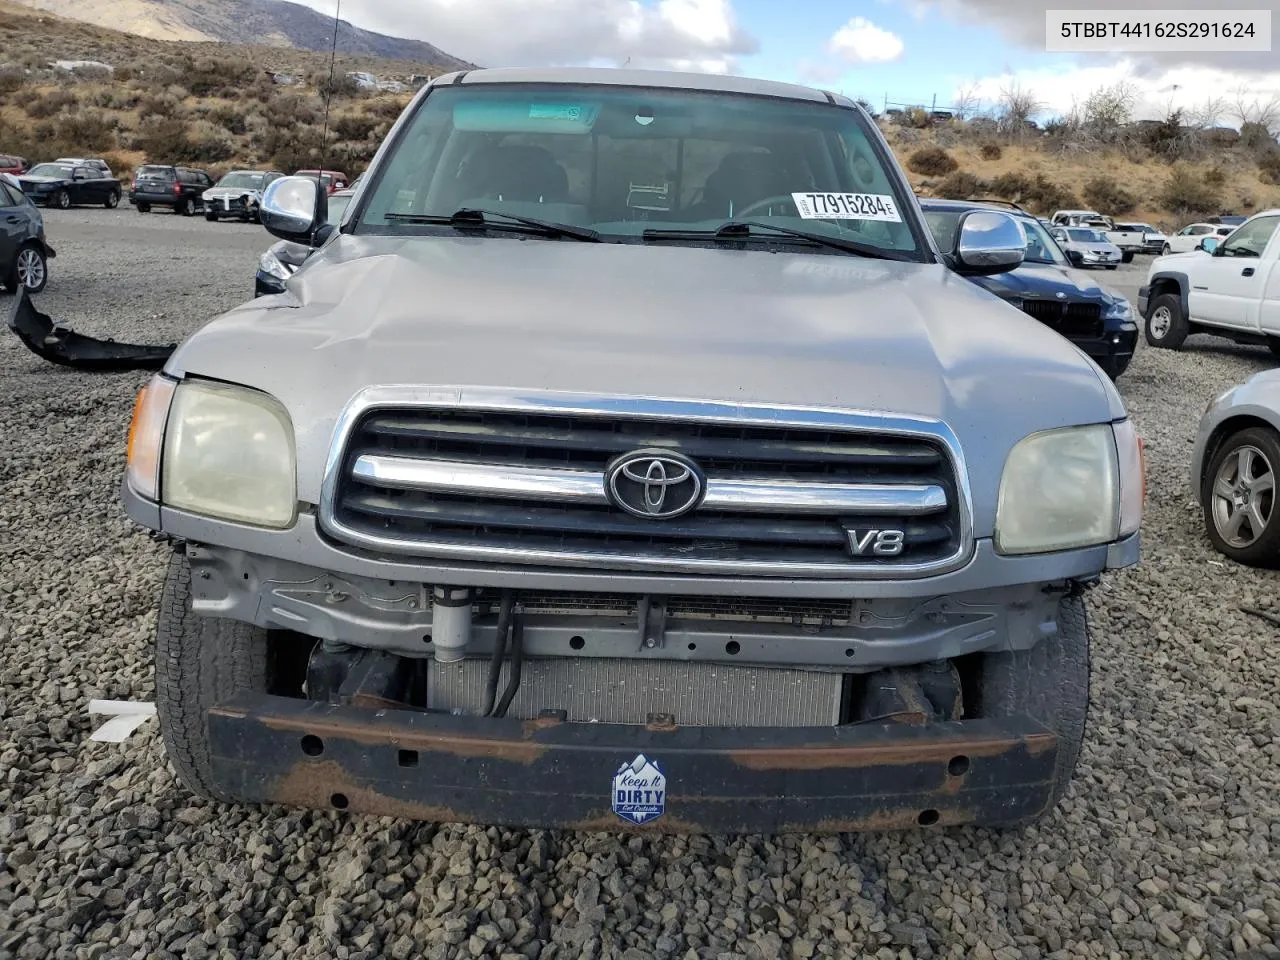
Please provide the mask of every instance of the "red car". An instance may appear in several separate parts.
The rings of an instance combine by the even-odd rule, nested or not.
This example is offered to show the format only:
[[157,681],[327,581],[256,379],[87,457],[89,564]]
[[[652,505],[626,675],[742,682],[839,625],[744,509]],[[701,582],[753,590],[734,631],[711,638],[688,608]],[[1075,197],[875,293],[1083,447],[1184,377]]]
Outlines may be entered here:
[[348,178],[346,174],[338,171],[310,169],[312,170],[299,170],[294,175],[314,178],[318,177],[329,195],[347,188]]
[[28,168],[28,163],[24,158],[12,155],[0,154],[0,173],[7,173],[15,176],[26,172]]

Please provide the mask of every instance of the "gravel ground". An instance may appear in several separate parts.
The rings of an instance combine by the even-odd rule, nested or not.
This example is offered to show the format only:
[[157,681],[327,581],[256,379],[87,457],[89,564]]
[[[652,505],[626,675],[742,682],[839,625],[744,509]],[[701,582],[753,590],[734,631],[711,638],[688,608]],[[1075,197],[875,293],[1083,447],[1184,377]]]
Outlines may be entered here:
[[[130,406],[143,375],[83,375],[46,367],[4,331],[0,343],[0,641],[6,654],[0,665],[0,957],[579,958],[965,957],[1006,960],[1058,957],[1280,957],[1280,691],[1277,628],[1239,612],[1240,604],[1277,608],[1275,575],[1226,564],[1209,548],[1185,480],[1195,423],[1211,396],[1274,362],[1268,352],[1199,336],[1182,353],[1142,350],[1121,387],[1147,442],[1150,488],[1143,563],[1089,594],[1095,640],[1090,727],[1078,777],[1063,806],[1038,827],[1006,834],[978,829],[822,838],[630,838],[429,825],[277,809],[230,807],[193,801],[169,772],[154,721],[121,746],[90,743],[88,698],[152,699],[151,641],[166,550],[129,524],[116,502]],[[49,233],[58,250],[43,308],[87,331],[123,338],[172,340],[250,294],[255,256],[268,244],[261,229],[125,210],[49,214]],[[1144,261],[1106,278],[1133,295],[1145,269]]]

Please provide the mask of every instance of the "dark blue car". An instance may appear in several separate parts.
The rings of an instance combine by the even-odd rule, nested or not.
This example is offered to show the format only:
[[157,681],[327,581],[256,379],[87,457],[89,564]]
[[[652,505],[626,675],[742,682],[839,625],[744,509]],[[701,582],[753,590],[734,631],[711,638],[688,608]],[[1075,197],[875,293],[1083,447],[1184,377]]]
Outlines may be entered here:
[[48,277],[47,261],[55,256],[54,250],[47,243],[41,214],[15,181],[5,175],[0,175],[0,285],[15,293],[21,286],[29,293],[38,293],[45,287]]
[[956,227],[963,213],[977,209],[997,209],[1013,216],[1022,227],[1028,243],[1025,261],[1016,269],[1002,274],[969,278],[1060,334],[1085,351],[1114,381],[1131,363],[1138,335],[1136,315],[1126,298],[1095,281],[1089,274],[1074,267],[1038,219],[1025,211],[974,201],[921,199],[920,203],[931,231],[942,250],[953,248]]

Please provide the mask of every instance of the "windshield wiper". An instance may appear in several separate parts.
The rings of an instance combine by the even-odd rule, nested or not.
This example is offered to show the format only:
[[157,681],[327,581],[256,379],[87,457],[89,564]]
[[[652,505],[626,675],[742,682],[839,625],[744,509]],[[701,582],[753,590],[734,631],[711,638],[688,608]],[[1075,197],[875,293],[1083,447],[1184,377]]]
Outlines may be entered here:
[[736,221],[730,220],[713,231],[678,229],[674,230],[646,229],[641,236],[646,240],[679,239],[714,239],[737,240],[749,238],[753,229],[767,230],[787,237],[865,257],[903,262],[917,262],[917,258],[908,254],[849,239],[829,237],[754,220]]
[[[490,228],[509,229],[516,224],[546,236],[566,237],[585,242],[602,242],[599,233],[592,229],[520,216],[502,212],[471,208],[462,208],[447,216],[423,214],[393,213],[386,214],[386,220],[396,223],[447,225],[464,228]],[[510,223],[492,223],[489,218],[499,218]]]

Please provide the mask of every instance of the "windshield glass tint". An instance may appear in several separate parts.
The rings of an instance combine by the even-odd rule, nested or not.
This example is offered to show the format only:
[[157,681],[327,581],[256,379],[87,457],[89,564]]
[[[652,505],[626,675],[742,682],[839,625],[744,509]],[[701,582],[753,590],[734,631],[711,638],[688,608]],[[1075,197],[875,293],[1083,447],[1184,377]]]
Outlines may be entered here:
[[467,207],[593,228],[609,239],[637,239],[645,229],[713,229],[731,219],[751,219],[899,251],[917,251],[917,244],[902,212],[907,203],[895,188],[856,111],[823,104],[696,92],[630,88],[505,86],[498,89],[444,88],[433,91],[414,115],[386,166],[382,170],[356,232],[415,233],[441,229],[403,222],[407,215],[447,216]]
[[225,187],[255,189],[261,187],[264,177],[262,173],[229,173],[216,183],[218,187]]
[[1104,238],[1096,231],[1088,229],[1072,229],[1067,232],[1071,241],[1085,243],[1094,243],[1103,242]]
[[27,176],[36,177],[50,177],[67,179],[71,179],[73,174],[72,167],[62,165],[45,163],[37,165],[28,172]]

